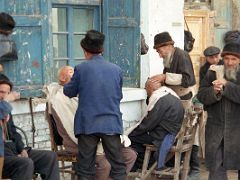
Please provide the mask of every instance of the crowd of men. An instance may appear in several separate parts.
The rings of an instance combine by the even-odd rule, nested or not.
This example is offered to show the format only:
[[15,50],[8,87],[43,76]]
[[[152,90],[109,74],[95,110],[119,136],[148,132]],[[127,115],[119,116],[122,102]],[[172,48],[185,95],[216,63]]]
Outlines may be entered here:
[[[66,150],[77,155],[78,160],[74,168],[79,180],[86,180],[90,179],[103,180],[111,178],[115,180],[125,180],[128,172],[141,169],[145,149],[144,144],[153,144],[158,148],[152,159],[158,162],[158,168],[163,168],[164,162],[159,162],[160,150],[166,146],[165,141],[171,146],[174,142],[177,134],[181,127],[185,111],[191,110],[192,100],[195,95],[193,87],[196,83],[192,62],[189,53],[179,48],[174,46],[174,41],[168,32],[162,32],[155,35],[154,40],[154,48],[163,61],[164,69],[162,74],[158,74],[148,78],[145,85],[147,96],[147,107],[144,115],[135,126],[125,132],[123,128],[122,115],[120,111],[120,102],[122,98],[123,75],[120,67],[107,61],[103,56],[105,35],[97,30],[89,30],[80,42],[86,61],[73,67],[65,66],[60,69],[58,75],[59,82],[48,85],[45,89],[49,105],[54,111],[48,112],[55,116],[58,131],[63,139],[63,144]],[[227,170],[240,170],[240,145],[238,144],[240,124],[238,120],[238,113],[240,109],[240,44],[233,41],[226,43],[222,51],[218,47],[212,46],[205,49],[203,53],[206,58],[206,63],[200,68],[200,83],[196,97],[203,105],[207,112],[206,129],[205,164],[209,171],[209,180],[227,180]],[[60,180],[57,157],[55,153],[51,151],[25,148],[20,135],[16,130],[12,117],[10,102],[20,98],[20,94],[13,91],[13,84],[6,75],[0,74],[0,112],[2,137],[0,143],[0,155],[4,156],[3,171],[3,178],[31,180],[33,173],[39,173],[42,179],[49,180]],[[196,138],[192,151],[190,163],[189,179],[199,179],[199,161],[198,157],[199,145]],[[11,16],[5,13],[0,13],[0,30],[1,36],[9,36],[15,26],[15,22]],[[144,53],[148,50],[147,46]]]

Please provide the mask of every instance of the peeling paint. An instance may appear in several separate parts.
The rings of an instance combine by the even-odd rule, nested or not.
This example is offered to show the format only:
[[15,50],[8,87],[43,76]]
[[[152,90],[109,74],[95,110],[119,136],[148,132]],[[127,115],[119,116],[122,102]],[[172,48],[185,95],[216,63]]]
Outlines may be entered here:
[[31,56],[28,50],[27,55],[28,53],[28,59],[32,58],[31,57]]
[[6,11],[13,15],[17,14],[28,15],[39,15],[40,13],[40,0],[9,0],[5,0]]
[[24,46],[28,45],[28,42],[23,42],[22,45]]
[[40,65],[37,60],[35,60],[32,62],[32,66],[36,68],[39,68],[40,66]]

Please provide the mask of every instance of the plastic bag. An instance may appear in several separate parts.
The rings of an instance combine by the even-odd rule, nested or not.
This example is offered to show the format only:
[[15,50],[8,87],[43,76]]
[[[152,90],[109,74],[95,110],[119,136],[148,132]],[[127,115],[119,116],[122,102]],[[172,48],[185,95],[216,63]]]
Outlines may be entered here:
[[5,37],[4,39],[0,39],[0,61],[6,61],[17,60],[18,58],[17,52],[17,48],[15,43],[14,41],[10,39]]
[[192,51],[195,40],[193,37],[191,32],[186,30],[184,30],[184,50],[188,52]]
[[143,55],[147,54],[149,48],[145,41],[145,38],[143,34],[141,32],[141,55]]

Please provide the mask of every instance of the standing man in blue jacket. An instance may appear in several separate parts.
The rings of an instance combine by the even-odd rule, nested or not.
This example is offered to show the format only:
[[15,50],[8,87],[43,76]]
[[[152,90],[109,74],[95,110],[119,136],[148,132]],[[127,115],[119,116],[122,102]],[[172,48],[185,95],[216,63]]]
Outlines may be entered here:
[[126,169],[123,157],[121,151],[121,143],[120,136],[123,132],[123,127],[122,116],[120,110],[120,101],[122,98],[122,72],[120,67],[105,60],[102,55],[105,36],[102,33],[95,30],[89,30],[84,39],[82,39],[80,44],[83,49],[86,61],[76,66],[74,70],[74,74],[70,82],[64,86],[64,94],[69,97],[79,97],[79,102],[74,121],[74,131],[75,135],[78,139],[78,159],[77,168],[78,180],[91,179],[95,173],[95,161],[97,145],[101,138],[105,154],[112,167],[110,175],[114,180],[124,180],[126,176]]

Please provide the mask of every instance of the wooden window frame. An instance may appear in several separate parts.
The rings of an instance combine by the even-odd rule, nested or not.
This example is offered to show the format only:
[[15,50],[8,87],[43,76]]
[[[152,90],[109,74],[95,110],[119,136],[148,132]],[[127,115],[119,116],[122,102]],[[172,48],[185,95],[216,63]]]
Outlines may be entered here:
[[[53,30],[51,31],[52,37],[52,39],[54,35],[62,34],[67,35],[67,57],[61,58],[63,57],[52,57],[53,65],[54,67],[56,61],[64,60],[67,61],[67,65],[69,65],[73,67],[76,65],[76,60],[81,62],[84,58],[85,57],[81,57],[75,58],[74,55],[74,47],[73,49],[74,43],[74,35],[84,35],[87,33],[85,32],[79,32],[75,33],[73,29],[73,23],[72,19],[73,15],[73,10],[76,9],[92,10],[93,12],[93,29],[100,30],[100,5],[86,5],[78,4],[80,5],[70,4],[53,4],[52,6],[52,10],[54,8],[66,8],[66,18],[67,28],[66,32],[53,32]],[[55,79],[52,80],[56,80],[56,77],[52,77]],[[52,42],[52,49],[53,47],[53,40]],[[79,45],[79,50],[81,50],[80,47]]]

